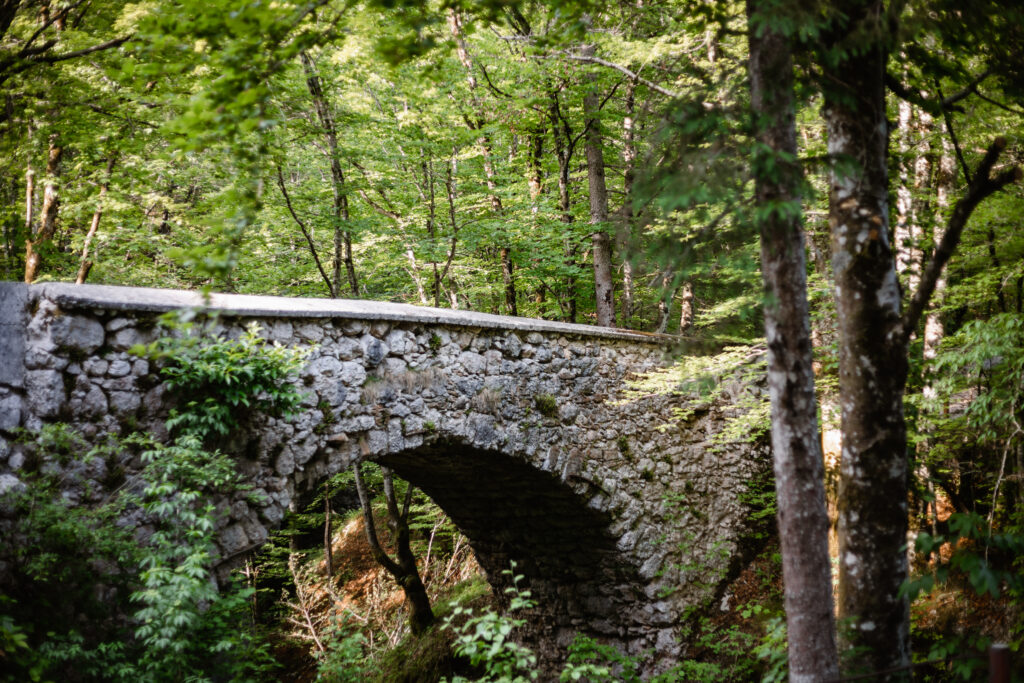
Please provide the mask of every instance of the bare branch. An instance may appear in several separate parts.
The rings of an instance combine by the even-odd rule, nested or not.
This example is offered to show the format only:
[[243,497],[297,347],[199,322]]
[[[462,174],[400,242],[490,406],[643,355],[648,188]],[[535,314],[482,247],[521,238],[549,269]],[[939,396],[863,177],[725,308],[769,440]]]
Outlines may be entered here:
[[[680,98],[681,94],[667,89],[645,78],[623,66],[594,56],[588,56],[569,54],[564,54],[564,57],[571,60],[596,64],[617,70],[654,91],[672,98]],[[552,58],[550,57],[541,57],[544,58]]]
[[335,293],[330,279],[324,269],[312,238],[305,224],[295,212],[288,194],[280,166],[276,166],[277,174],[277,183],[288,208],[289,212],[299,227],[306,240],[317,267],[328,289],[330,296],[334,297]]

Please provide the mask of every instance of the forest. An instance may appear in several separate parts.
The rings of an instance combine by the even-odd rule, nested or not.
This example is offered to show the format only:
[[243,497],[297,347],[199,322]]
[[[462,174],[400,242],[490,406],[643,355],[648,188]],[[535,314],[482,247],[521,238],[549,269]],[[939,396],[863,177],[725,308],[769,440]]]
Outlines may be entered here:
[[[675,335],[686,353],[714,354],[734,346],[765,350],[769,399],[761,429],[775,459],[765,548],[738,577],[760,585],[725,617],[706,604],[687,623],[686,659],[651,680],[987,680],[990,645],[1004,643],[1024,678],[1024,290],[1024,7],[1010,1],[576,0],[310,0],[0,0],[0,280],[121,285],[284,296],[390,301]],[[339,474],[247,564],[236,588],[216,593],[209,550],[216,512],[204,504],[204,487],[234,481],[233,465],[209,444],[236,427],[230,413],[201,407],[175,416],[170,444],[137,433],[116,446],[141,452],[150,473],[136,505],[168,524],[145,544],[113,523],[113,507],[79,508],[53,494],[53,481],[0,493],[0,520],[14,531],[0,541],[0,566],[17,579],[0,592],[0,680],[485,680],[538,681],[535,656],[509,635],[525,624],[530,591],[491,597],[460,531],[424,494],[376,465]],[[251,339],[196,348],[165,340],[139,352],[171,361],[179,389],[208,391],[250,353],[253,383],[230,404],[286,410],[298,400],[281,381],[297,372],[302,360]],[[570,646],[561,680],[640,681],[641,662],[582,635]],[[58,426],[30,435],[0,424],[0,440],[68,459],[86,448],[80,436]],[[74,613],[106,625],[93,633],[72,625]],[[97,567],[115,567],[118,580],[96,583]]]

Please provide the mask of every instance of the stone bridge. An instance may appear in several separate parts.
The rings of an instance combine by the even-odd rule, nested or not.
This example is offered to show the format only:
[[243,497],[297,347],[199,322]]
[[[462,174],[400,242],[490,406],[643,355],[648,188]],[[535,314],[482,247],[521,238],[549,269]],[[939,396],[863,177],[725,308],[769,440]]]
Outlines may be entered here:
[[[749,440],[723,443],[719,436],[742,400],[764,401],[764,386],[724,375],[717,400],[700,400],[691,392],[631,388],[631,380],[662,371],[673,363],[665,337],[579,325],[377,302],[213,295],[207,308],[220,312],[218,326],[229,337],[255,321],[272,341],[312,348],[300,379],[306,393],[301,414],[288,420],[259,417],[230,447],[244,476],[263,495],[263,504],[222,499],[218,543],[224,568],[236,563],[266,540],[269,530],[329,476],[362,459],[386,465],[431,496],[466,535],[498,595],[510,560],[516,561],[537,600],[532,636],[550,658],[580,630],[636,652],[654,651],[653,668],[679,655],[678,629],[689,608],[717,601],[749,530],[748,485],[771,468],[766,446]],[[171,309],[205,306],[198,294],[180,291],[58,284],[0,284],[0,490],[19,485],[32,466],[12,437],[15,428],[37,429],[46,422],[67,422],[92,441],[128,429],[148,429],[159,435],[173,400],[150,363],[128,353],[131,346],[157,337],[156,317]],[[70,462],[67,480],[90,483],[64,492],[84,505],[99,499],[111,466],[138,472],[138,457],[126,454],[121,462]]]

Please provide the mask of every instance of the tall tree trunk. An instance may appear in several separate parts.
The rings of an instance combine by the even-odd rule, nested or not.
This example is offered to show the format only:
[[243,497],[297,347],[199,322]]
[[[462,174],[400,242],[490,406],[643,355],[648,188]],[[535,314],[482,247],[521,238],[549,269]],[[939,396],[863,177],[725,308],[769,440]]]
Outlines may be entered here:
[[[591,84],[584,97],[584,110],[586,130],[585,138],[590,206],[590,221],[594,228],[592,235],[593,262],[595,285],[595,307],[598,326],[615,327],[614,286],[612,273],[610,240],[605,228],[608,218],[608,205],[601,128],[599,117],[600,102],[594,81],[595,77],[591,74],[587,77]],[[581,55],[592,57],[595,51],[594,45],[587,45],[582,48]]]
[[[568,226],[573,223],[571,208],[570,182],[571,162],[574,151],[574,142],[568,120],[561,116],[557,89],[551,88],[549,92],[549,108],[548,112],[554,143],[554,149],[558,163],[558,204],[561,222]],[[569,322],[575,322],[577,313],[576,292],[576,277],[573,273],[576,266],[576,246],[568,227],[563,242],[566,263],[570,272],[565,279],[565,297],[567,304],[564,308],[568,313],[567,317]]]
[[910,289],[916,288],[916,278],[919,274],[920,263],[915,261],[915,243],[919,237],[915,232],[913,209],[913,188],[911,180],[913,169],[914,132],[912,126],[914,115],[913,106],[908,102],[901,100],[898,104],[897,132],[898,138],[898,182],[896,188],[896,218],[893,234],[897,274],[907,283]]
[[84,240],[79,270],[76,279],[76,284],[84,284],[94,263],[89,258],[89,252],[91,244],[97,232],[103,212],[103,201],[107,193],[116,158],[112,153],[108,160],[104,179],[100,189],[90,227]]
[[836,8],[837,15],[845,15],[846,26],[838,27],[829,47],[843,56],[825,67],[826,88],[824,113],[830,156],[850,160],[854,168],[834,166],[830,177],[830,216],[835,294],[839,333],[839,357],[842,446],[838,514],[840,552],[839,575],[839,617],[847,626],[842,635],[845,647],[852,652],[854,671],[871,672],[909,664],[909,606],[898,590],[907,577],[907,450],[902,398],[907,374],[906,346],[897,335],[884,334],[900,321],[900,294],[888,226],[887,130],[884,81],[886,57],[884,32],[887,28],[882,2],[847,0]]
[[405,244],[405,255],[408,263],[407,270],[416,287],[419,300],[422,305],[429,305],[430,303],[420,270],[420,266],[417,262],[414,250],[411,244]]
[[[531,215],[533,219],[533,231],[539,233],[540,227],[539,221],[540,215],[540,198],[544,191],[543,157],[545,129],[543,123],[539,123],[531,129],[528,136],[529,146],[527,182],[531,201]],[[533,294],[533,299],[536,304],[543,304],[545,300],[545,292],[543,283],[536,287]],[[537,313],[544,317],[543,308]]]
[[658,302],[658,320],[655,328],[657,333],[661,334],[666,333],[668,327],[671,305],[676,293],[676,288],[672,286],[674,275],[671,266],[667,266],[657,277],[660,281],[661,295]]
[[[938,168],[936,172],[935,193],[935,216],[932,221],[933,243],[938,244],[942,238],[939,217],[945,214],[949,209],[956,181],[957,169],[953,151],[949,140],[944,140],[942,153],[939,158]],[[936,356],[944,334],[944,328],[940,313],[933,308],[927,314],[925,319],[923,356],[926,362],[933,360]],[[944,276],[940,276],[936,284],[935,303],[941,303],[944,295],[946,284]],[[925,397],[935,398],[935,391],[930,382],[926,382],[924,389]]]
[[833,167],[830,180],[830,208],[835,296],[838,320],[842,442],[839,500],[839,617],[847,627],[842,634],[854,668],[869,673],[909,664],[909,605],[899,590],[907,577],[907,448],[902,399],[908,371],[908,344],[974,209],[988,196],[1021,177],[1017,167],[991,178],[990,173],[1007,142],[1000,138],[989,148],[966,192],[954,208],[942,239],[902,317],[900,293],[888,228],[887,127],[884,83],[888,21],[883,2],[847,0],[834,7],[837,24],[826,38],[826,47],[841,58],[825,62],[823,80],[826,84],[824,113],[830,157],[846,162]]
[[37,229],[31,225],[33,232],[26,241],[26,258],[24,282],[31,284],[38,276],[42,263],[38,248],[53,238],[56,231],[59,209],[59,180],[61,172],[63,149],[56,134],[49,137],[47,166],[43,201],[40,214],[40,224]]
[[[483,128],[485,119],[485,107],[479,96],[472,58],[469,54],[462,30],[462,20],[455,8],[449,10],[449,27],[456,44],[457,55],[466,72],[471,97],[477,119],[475,129],[479,132],[478,143],[481,149],[486,182],[493,211],[500,216],[503,212],[501,200],[496,191],[495,172],[492,159],[492,148],[490,140]],[[517,297],[511,248],[508,234],[503,234],[498,251],[501,265],[506,311],[507,315],[517,315]]]
[[[938,244],[941,239],[940,218],[949,208],[956,179],[956,164],[950,142],[944,138],[942,152],[939,159],[935,175],[935,204],[931,224],[933,243]],[[944,334],[944,326],[939,312],[931,307],[925,317],[922,355],[926,373],[923,379],[922,394],[930,406],[944,415],[947,407],[934,405],[938,396],[929,367],[936,357]],[[931,501],[925,501],[925,510],[930,510],[931,528],[933,536],[937,534],[938,504],[935,495],[934,474],[927,459],[927,454],[931,448],[931,438],[926,438],[918,445],[919,461],[923,468]],[[940,276],[936,283],[935,302],[941,304],[944,294],[946,285],[944,276]],[[918,426],[919,434],[930,433],[931,422],[926,411]]]
[[634,299],[634,283],[633,264],[629,257],[629,249],[634,219],[632,191],[635,179],[635,165],[637,153],[635,138],[635,99],[636,79],[631,79],[627,84],[625,102],[626,110],[623,122],[623,161],[625,166],[624,173],[622,219],[617,235],[617,245],[622,263],[621,325],[628,328],[633,315]]
[[341,167],[336,128],[330,108],[323,91],[321,80],[308,54],[304,50],[299,54],[307,80],[307,86],[327,141],[332,182],[334,228],[333,232],[333,248],[331,290],[332,298],[338,298],[341,294],[341,269],[344,264],[350,292],[355,297],[359,297],[359,288],[353,260],[351,233],[348,229],[350,218],[344,173]]
[[397,561],[388,556],[380,544],[377,534],[370,500],[361,475],[360,465],[356,463],[352,466],[358,496],[363,510],[367,540],[374,558],[396,581],[404,592],[409,609],[410,630],[415,634],[420,634],[433,622],[434,617],[426,590],[419,573],[410,545],[410,530],[407,523],[413,488],[409,486],[401,511],[397,503],[391,469],[382,467],[385,500],[388,512],[388,525],[395,539]]
[[[15,232],[17,244],[13,241],[10,246],[12,255],[16,252],[20,252],[21,248],[20,242],[22,237],[26,240],[30,239],[33,232],[35,217],[34,211],[35,201],[35,172],[32,166],[31,153],[29,153],[26,165],[25,210],[25,221],[23,235],[19,235]],[[29,128],[29,138],[31,138],[31,128]]]
[[779,536],[782,554],[790,681],[812,683],[837,678],[839,669],[835,640],[823,460],[818,429],[806,281],[805,241],[800,208],[801,171],[797,161],[792,59],[788,37],[769,29],[763,15],[765,0],[747,0],[751,102],[761,126],[756,137],[763,146],[754,156],[755,188],[761,244],[761,267],[766,290],[764,307]]

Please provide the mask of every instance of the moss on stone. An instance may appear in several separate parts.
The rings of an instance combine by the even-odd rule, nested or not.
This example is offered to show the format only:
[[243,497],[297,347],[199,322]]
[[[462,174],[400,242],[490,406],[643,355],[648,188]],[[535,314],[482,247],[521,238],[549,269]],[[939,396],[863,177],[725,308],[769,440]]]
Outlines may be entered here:
[[554,418],[558,416],[558,407],[556,397],[548,393],[543,393],[534,396],[534,405],[540,414],[545,417]]

